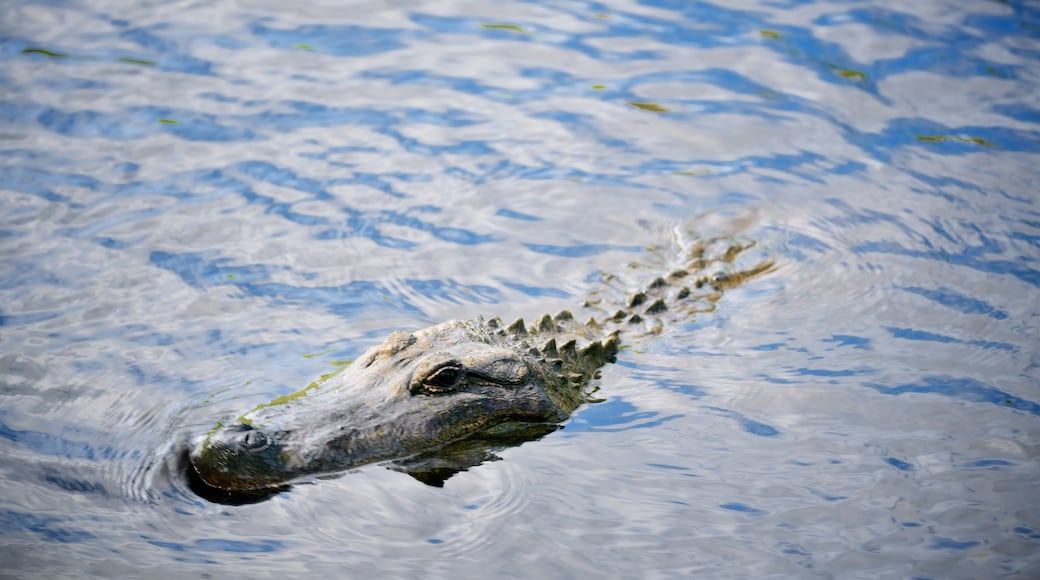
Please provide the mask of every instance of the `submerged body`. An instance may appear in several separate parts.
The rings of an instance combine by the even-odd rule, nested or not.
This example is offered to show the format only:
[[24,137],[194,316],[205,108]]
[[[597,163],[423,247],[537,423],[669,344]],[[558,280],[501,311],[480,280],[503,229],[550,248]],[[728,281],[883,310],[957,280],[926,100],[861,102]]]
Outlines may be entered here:
[[697,245],[684,260],[685,267],[653,280],[644,290],[630,296],[610,315],[593,299],[585,304],[596,313],[586,323],[579,322],[568,312],[543,317],[529,327],[520,319],[507,327],[500,320],[450,321],[411,333],[394,331],[383,344],[372,348],[346,369],[297,393],[260,406],[227,425],[220,425],[199,439],[189,452],[189,474],[195,490],[209,499],[234,503],[259,500],[302,478],[326,476],[373,462],[383,462],[436,486],[455,473],[494,457],[494,450],[536,439],[554,430],[579,406],[588,400],[591,386],[602,366],[615,360],[621,337],[659,332],[663,320],[684,318],[713,308],[723,289],[769,268],[770,262],[761,262],[743,271],[708,271],[713,266],[732,266],[735,258],[748,247],[728,240],[713,240]]

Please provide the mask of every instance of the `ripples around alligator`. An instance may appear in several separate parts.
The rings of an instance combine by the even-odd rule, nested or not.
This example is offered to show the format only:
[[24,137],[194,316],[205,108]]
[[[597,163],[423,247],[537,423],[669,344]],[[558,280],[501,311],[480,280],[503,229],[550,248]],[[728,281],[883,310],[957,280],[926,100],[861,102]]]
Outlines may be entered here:
[[[6,577],[268,575],[417,577],[530,576],[1036,577],[1040,519],[1031,483],[1040,478],[1037,154],[1040,149],[1040,15],[1021,0],[782,2],[312,2],[304,6],[228,3],[30,2],[0,2],[0,489],[0,574]],[[616,363],[600,366],[542,430],[525,431],[523,417],[447,454],[409,447],[363,466],[331,461],[262,503],[232,506],[208,502],[187,487],[185,454],[220,422],[254,447],[284,451],[288,436],[266,433],[274,402],[303,401],[362,368],[372,347],[420,343],[416,331],[453,320],[524,319],[526,332],[541,327],[538,317],[568,310],[605,328],[575,338],[574,353],[620,329]],[[525,355],[480,356],[479,348],[415,363],[407,394],[436,400],[478,382],[488,393],[570,350],[568,338],[531,341]],[[723,271],[687,262],[698,247],[745,247]],[[668,278],[678,268],[708,282],[685,312],[674,299],[687,283]],[[663,276],[666,311],[647,314],[658,276]],[[741,284],[730,284],[762,261],[774,266]],[[292,397],[312,379],[324,386]]]

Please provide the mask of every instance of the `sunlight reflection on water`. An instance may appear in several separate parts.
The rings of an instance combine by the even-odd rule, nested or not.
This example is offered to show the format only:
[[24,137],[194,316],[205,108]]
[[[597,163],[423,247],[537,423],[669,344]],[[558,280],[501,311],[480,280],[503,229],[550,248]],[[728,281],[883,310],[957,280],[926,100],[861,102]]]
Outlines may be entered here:
[[[400,576],[853,576],[984,577],[1037,575],[1040,516],[1034,498],[1040,443],[1036,316],[1040,227],[1036,170],[1040,12],[1026,1],[823,2],[401,3],[315,3],[290,10],[277,3],[8,3],[0,7],[0,393],[0,559],[11,576],[195,574],[378,573]],[[630,291],[661,273],[674,258],[645,252],[677,229],[755,241],[754,257],[777,262],[772,272],[727,291],[714,309],[633,344],[603,372],[599,403],[582,407],[563,430],[455,477],[441,490],[377,466],[303,486],[252,507],[214,507],[191,494],[180,479],[176,448],[222,419],[300,388],[398,329],[414,329],[454,318],[534,316],[578,306],[610,274]]]

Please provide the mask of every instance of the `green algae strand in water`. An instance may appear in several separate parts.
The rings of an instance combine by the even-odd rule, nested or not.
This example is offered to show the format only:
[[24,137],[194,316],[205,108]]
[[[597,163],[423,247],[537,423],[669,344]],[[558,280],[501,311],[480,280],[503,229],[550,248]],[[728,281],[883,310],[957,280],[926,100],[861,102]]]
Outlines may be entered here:
[[831,67],[837,75],[847,79],[854,80],[858,82],[864,82],[867,76],[866,73],[852,69],[841,68],[834,66]]
[[484,23],[480,25],[483,28],[497,30],[508,30],[523,34],[527,33],[523,28],[517,25],[501,23]]
[[660,113],[670,112],[670,110],[656,103],[628,101],[627,103],[629,105],[643,110]]
[[145,65],[145,67],[155,67],[155,60],[147,60],[143,58],[131,58],[126,56],[122,56],[115,59],[121,62],[128,62],[131,64],[138,64]]
[[[68,53],[59,52],[37,47],[30,47],[22,50],[21,54],[37,54],[46,56],[52,58],[70,58],[73,56]],[[118,57],[113,60],[118,62],[148,66],[155,66],[157,63],[151,60],[128,57]],[[97,60],[97,57],[88,55],[89,56],[78,56],[77,59],[93,60]]]
[[166,118],[160,118],[158,123],[170,125],[175,125],[179,124],[179,122],[175,120]]
[[22,50],[22,54],[39,54],[53,58],[67,58],[69,55],[66,53],[58,52],[40,48],[30,47],[32,48],[26,48]]
[[992,147],[995,145],[986,139],[975,137],[969,137],[954,135],[916,135],[919,141],[932,143],[951,142],[956,142],[969,143],[985,147]]
[[690,176],[697,177],[695,176],[707,175],[712,173],[711,169],[704,168],[706,169],[689,170],[683,171],[673,171],[672,173],[676,175]]
[[779,40],[781,35],[778,31],[767,29],[760,29],[759,34],[764,38],[772,40]]

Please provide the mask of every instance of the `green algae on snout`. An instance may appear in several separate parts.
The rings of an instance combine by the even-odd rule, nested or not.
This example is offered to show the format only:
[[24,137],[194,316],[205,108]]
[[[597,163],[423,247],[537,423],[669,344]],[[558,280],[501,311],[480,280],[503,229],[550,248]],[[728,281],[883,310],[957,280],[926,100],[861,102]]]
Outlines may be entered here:
[[333,371],[322,375],[302,389],[292,393],[277,397],[270,401],[259,404],[249,411],[237,418],[237,421],[252,426],[252,420],[247,416],[260,410],[266,408],[290,404],[294,401],[306,396],[312,391],[319,389],[324,383],[347,368],[352,364],[353,360],[342,360],[340,361],[334,361],[330,364],[340,367]]
[[202,449],[207,449],[213,436],[224,427],[223,422],[217,422],[215,426],[204,434],[202,444]]

